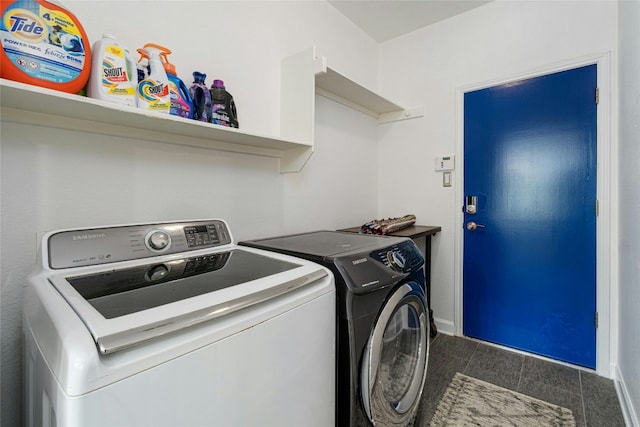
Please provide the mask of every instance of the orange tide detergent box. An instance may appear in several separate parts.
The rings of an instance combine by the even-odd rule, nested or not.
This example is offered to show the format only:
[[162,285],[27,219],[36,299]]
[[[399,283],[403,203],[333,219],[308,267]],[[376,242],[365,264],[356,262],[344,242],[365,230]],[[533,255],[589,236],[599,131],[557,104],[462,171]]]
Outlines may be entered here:
[[0,77],[12,80],[71,93],[78,93],[86,85],[91,69],[90,44],[83,28],[75,16],[58,4],[42,0],[29,0],[7,1],[1,0],[0,41],[1,45]]

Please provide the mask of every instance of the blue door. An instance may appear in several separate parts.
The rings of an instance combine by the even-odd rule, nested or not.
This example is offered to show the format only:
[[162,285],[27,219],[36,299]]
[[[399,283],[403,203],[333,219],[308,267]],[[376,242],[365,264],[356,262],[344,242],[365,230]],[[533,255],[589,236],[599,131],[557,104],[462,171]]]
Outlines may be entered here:
[[586,367],[595,368],[596,358],[596,85],[596,64],[575,69],[466,93],[464,97],[464,194],[463,329],[465,335]]

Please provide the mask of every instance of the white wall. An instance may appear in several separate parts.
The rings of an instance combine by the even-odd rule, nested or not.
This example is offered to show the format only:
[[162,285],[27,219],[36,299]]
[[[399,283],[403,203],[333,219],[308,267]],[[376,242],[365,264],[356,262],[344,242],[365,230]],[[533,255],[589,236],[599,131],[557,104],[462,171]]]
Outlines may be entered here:
[[[415,213],[420,223],[441,226],[443,232],[435,236],[433,249],[432,304],[437,322],[443,331],[454,333],[457,327],[455,289],[458,270],[456,263],[457,237],[462,226],[459,218],[462,206],[460,132],[457,91],[463,88],[529,73],[577,58],[609,52],[614,62],[617,45],[617,3],[604,1],[497,1],[383,44],[380,55],[380,88],[396,91],[406,97],[400,101],[410,105],[425,105],[425,117],[411,121],[411,126],[385,125],[381,127],[380,166],[380,216]],[[442,188],[442,174],[434,171],[435,156],[457,154],[453,188]]]
[[640,231],[638,220],[640,216],[640,169],[638,165],[640,161],[640,55],[640,1],[622,1],[619,8],[620,24],[620,156],[619,164],[620,200],[620,273],[619,354],[618,375],[623,396],[628,408],[627,421],[629,425],[640,426],[640,327],[640,242],[638,238]]
[[[228,220],[236,240],[322,228],[332,229],[358,225],[377,216],[377,123],[371,118],[323,98],[316,99],[316,151],[301,173],[281,175],[276,159],[3,122],[0,130],[1,182],[1,368],[1,426],[20,426],[21,406],[21,324],[22,286],[35,264],[36,232],[65,228],[180,219],[220,217]],[[319,53],[326,56],[334,67],[371,88],[377,81],[378,46],[325,2],[216,2],[158,1],[96,2],[67,0],[63,2],[80,19],[93,42],[104,32],[113,33],[123,45],[134,48],[150,41],[165,45],[175,52],[171,58],[188,86],[194,69],[208,73],[207,83],[221,77],[236,100],[242,129],[274,136],[279,135],[280,59],[316,45]]]

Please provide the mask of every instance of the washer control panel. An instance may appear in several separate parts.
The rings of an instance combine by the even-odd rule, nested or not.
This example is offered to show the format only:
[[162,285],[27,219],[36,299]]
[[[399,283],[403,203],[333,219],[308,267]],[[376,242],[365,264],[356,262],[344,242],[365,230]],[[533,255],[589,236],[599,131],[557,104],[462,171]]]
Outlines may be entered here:
[[203,246],[207,246],[211,244],[219,241],[218,232],[214,224],[208,224],[204,225],[190,226],[183,228],[187,239],[187,245],[191,248],[195,248]]
[[227,224],[221,220],[206,220],[187,222],[147,224],[72,230],[51,233],[47,240],[48,266],[53,269],[57,269],[95,265],[139,259],[160,255],[179,253],[231,244],[232,240]]

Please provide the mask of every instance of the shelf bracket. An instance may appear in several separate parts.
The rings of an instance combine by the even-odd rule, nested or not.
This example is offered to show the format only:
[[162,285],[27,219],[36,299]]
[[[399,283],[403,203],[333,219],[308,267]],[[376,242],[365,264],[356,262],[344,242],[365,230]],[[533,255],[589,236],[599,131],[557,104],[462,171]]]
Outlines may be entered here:
[[281,80],[280,135],[285,138],[293,139],[313,144],[314,136],[315,110],[315,75],[326,67],[325,58],[317,58],[314,47],[286,58],[282,61],[281,72]]
[[424,117],[424,106],[408,109],[387,113],[379,114],[378,121],[380,124],[411,119],[415,118]]

